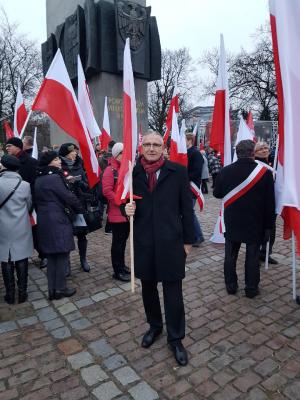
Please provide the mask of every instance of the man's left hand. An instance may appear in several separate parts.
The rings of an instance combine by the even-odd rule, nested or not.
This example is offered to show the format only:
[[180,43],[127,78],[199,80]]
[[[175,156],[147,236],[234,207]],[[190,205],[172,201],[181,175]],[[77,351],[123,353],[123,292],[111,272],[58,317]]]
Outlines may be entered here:
[[192,245],[190,244],[184,244],[184,249],[187,256],[190,252],[192,248]]

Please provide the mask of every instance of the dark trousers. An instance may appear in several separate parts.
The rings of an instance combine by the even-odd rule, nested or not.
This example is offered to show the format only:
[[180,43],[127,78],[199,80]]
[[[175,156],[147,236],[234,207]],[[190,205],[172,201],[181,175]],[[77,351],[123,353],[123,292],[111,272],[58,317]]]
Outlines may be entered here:
[[50,291],[55,291],[53,290],[62,291],[66,288],[66,278],[65,274],[69,260],[69,252],[65,253],[49,254],[47,256],[48,262],[47,267],[48,289]]
[[[258,287],[260,280],[259,255],[259,251],[260,245],[255,243],[253,244],[246,244],[245,274],[245,289],[251,291],[251,290],[256,291]],[[237,284],[236,263],[241,243],[239,242],[232,241],[226,237],[225,242],[225,252],[224,269],[225,285],[233,285]]]
[[122,273],[125,266],[125,254],[126,244],[129,234],[129,222],[125,222],[121,223],[110,223],[112,231],[111,259],[114,272],[116,274]]
[[217,174],[211,174],[212,178],[212,188],[216,187],[215,186],[216,179],[219,173],[215,173]]
[[[181,341],[185,336],[185,315],[182,291],[182,280],[171,282],[162,282],[166,324],[169,343],[175,344]],[[148,281],[142,280],[142,295],[146,317],[151,329],[158,330],[162,330],[163,324],[159,296],[156,281]]]
[[[275,217],[275,221],[270,233],[270,238],[269,251],[269,255],[271,255],[276,236],[276,219]],[[265,257],[266,253],[266,243],[265,243],[261,245],[260,251],[260,255],[261,257]]]
[[208,194],[208,187],[207,185],[208,179],[202,179],[201,189],[203,194]]

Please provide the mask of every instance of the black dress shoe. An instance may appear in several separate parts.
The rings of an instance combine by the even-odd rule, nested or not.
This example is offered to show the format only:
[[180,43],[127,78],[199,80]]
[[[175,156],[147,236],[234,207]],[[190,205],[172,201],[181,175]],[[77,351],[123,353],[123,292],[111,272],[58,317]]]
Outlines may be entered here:
[[55,300],[55,293],[56,295],[55,290],[49,290],[48,293],[48,300],[50,301]]
[[120,272],[121,273],[113,274],[113,278],[120,281],[125,282],[129,282],[131,279],[131,275],[126,273]]
[[144,348],[148,348],[154,343],[156,339],[162,332],[162,330],[156,330],[150,329],[144,334],[141,345]]
[[82,259],[81,262],[81,266],[84,272],[90,272],[90,266],[87,261],[86,259]]
[[62,291],[55,291],[55,300],[58,300],[65,297],[69,297],[73,296],[76,292],[76,289],[74,288],[67,288]]
[[278,263],[278,261],[270,256],[269,257],[269,261],[268,259],[269,263],[270,264],[277,265]]
[[129,267],[125,266],[123,268],[123,272],[127,274],[131,274],[131,269]]
[[193,245],[191,246],[196,248],[200,247],[200,244],[204,242],[204,238],[202,238],[200,239],[193,244]]
[[40,261],[40,269],[46,268],[47,266],[47,262],[48,262],[47,258],[42,258]]
[[182,343],[179,343],[175,345],[171,344],[170,346],[174,354],[175,358],[177,362],[180,366],[186,366],[188,362],[188,356],[186,351]]
[[237,291],[238,287],[238,285],[236,284],[227,284],[226,287],[227,293],[230,295],[235,295]]
[[251,299],[255,297],[259,294],[259,289],[245,289],[245,293],[246,297]]
[[299,306],[300,304],[300,296],[297,296],[296,298],[296,302]]

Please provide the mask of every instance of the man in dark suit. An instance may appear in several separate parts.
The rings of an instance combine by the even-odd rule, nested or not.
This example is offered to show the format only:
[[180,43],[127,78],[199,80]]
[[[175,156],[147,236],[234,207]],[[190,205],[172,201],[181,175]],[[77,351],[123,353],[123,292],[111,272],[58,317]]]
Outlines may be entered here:
[[135,276],[141,280],[143,301],[146,315],[150,328],[145,334],[142,340],[142,347],[150,347],[161,332],[163,327],[162,316],[157,287],[158,282],[162,282],[163,289],[168,342],[179,365],[186,365],[188,361],[187,353],[181,342],[185,335],[185,319],[182,288],[182,281],[185,276],[185,266],[186,256],[194,242],[193,215],[193,209],[192,198],[186,168],[178,164],[163,159],[163,139],[157,132],[151,132],[143,136],[142,154],[133,171],[133,188],[134,194],[143,198],[132,205],[127,204],[125,208],[127,216],[134,215]]
[[[239,142],[236,148],[238,160],[234,163],[222,169],[217,178],[215,188],[213,193],[215,197],[222,199],[226,196],[230,197],[232,193],[237,192],[225,206],[224,214],[225,228],[225,249],[224,272],[226,288],[229,294],[235,294],[238,287],[236,269],[236,263],[241,243],[246,243],[245,278],[245,293],[247,297],[252,298],[256,296],[259,292],[258,286],[260,281],[259,258],[259,251],[261,243],[268,241],[274,221],[275,209],[274,184],[271,171],[266,168],[257,164],[254,159],[254,151],[255,143],[250,140],[244,140]],[[255,168],[261,169],[254,179]],[[242,192],[239,185],[246,185]]]

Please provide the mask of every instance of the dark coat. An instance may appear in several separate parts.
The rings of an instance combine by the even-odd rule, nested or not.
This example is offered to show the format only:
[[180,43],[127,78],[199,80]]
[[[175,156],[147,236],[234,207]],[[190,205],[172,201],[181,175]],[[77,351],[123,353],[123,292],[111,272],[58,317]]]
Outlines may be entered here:
[[[272,173],[268,169],[263,177],[245,194],[226,208],[224,212],[225,227],[226,229],[225,237],[233,241],[244,243],[261,243],[266,229],[271,229],[274,223],[275,207],[274,184]],[[254,160],[248,158],[243,159],[239,159],[234,163],[223,168],[217,177],[215,187],[213,193],[215,197],[222,198],[247,178],[257,165]]]
[[185,263],[186,257],[183,245],[194,243],[193,210],[191,191],[189,185],[186,168],[167,160],[161,169],[156,186],[153,192],[149,192],[146,173],[138,160],[133,172],[133,190],[135,195],[141,196],[142,200],[136,200],[136,210],[134,220],[134,236],[135,270],[136,277],[143,280],[166,281],[174,281],[183,279],[185,275]]
[[36,177],[36,171],[38,163],[38,161],[30,156],[29,154],[24,151],[21,151],[16,155],[19,160],[21,164],[21,167],[18,172],[21,176],[23,180],[29,183],[31,188],[32,194],[33,192],[35,179]]
[[52,254],[69,252],[75,248],[73,236],[73,229],[72,224],[65,212],[65,206],[69,206],[77,213],[82,213],[82,206],[77,198],[68,188],[64,181],[63,177],[56,173],[51,173],[37,177],[35,184],[35,197],[37,216],[37,225],[38,243],[40,251],[44,254]]
[[202,174],[202,170],[204,162],[203,156],[197,148],[198,147],[192,146],[187,150],[188,162],[187,171],[188,169],[188,175],[189,181],[193,181],[200,189],[201,184]]

